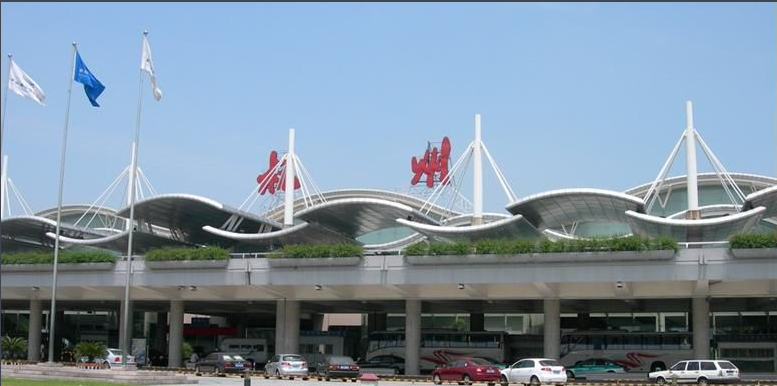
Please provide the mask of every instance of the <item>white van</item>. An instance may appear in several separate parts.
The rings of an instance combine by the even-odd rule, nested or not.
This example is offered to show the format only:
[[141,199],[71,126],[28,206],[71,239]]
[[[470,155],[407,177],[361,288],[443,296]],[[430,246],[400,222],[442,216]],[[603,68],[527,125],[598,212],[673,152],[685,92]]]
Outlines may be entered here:
[[225,338],[220,345],[220,350],[223,352],[236,353],[241,355],[248,361],[252,362],[255,368],[263,366],[266,362],[268,358],[268,351],[266,339],[238,338]]

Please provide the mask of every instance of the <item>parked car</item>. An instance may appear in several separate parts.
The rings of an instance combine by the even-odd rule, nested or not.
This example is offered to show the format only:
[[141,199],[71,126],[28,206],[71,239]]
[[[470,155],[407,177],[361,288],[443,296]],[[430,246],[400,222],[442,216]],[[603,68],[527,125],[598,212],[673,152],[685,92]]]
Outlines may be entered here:
[[568,379],[574,378],[591,374],[614,373],[625,373],[627,369],[609,359],[601,358],[592,358],[586,360],[578,361],[572,366],[566,367],[566,372]]
[[317,364],[316,372],[319,377],[324,377],[327,381],[331,378],[356,378],[359,374],[359,367],[351,357],[336,355],[329,355],[325,357],[324,361]]
[[494,358],[488,357],[477,357],[487,361],[494,366],[500,369],[500,371],[508,367],[508,365]]
[[500,369],[484,359],[480,358],[468,358],[464,357],[450,362],[446,365],[434,369],[432,373],[432,377],[434,384],[439,385],[444,381],[461,382],[468,385],[474,382],[487,382],[491,385],[500,380],[501,375]]
[[676,377],[678,383],[696,383],[701,386],[705,386],[709,383],[717,383],[740,382],[740,372],[738,368],[730,362],[725,360],[687,360],[681,361],[672,366],[669,370],[659,371],[649,373],[648,377],[650,381],[654,381],[660,385],[671,383],[673,378]]
[[279,376],[297,376],[308,377],[308,364],[303,356],[296,354],[278,354],[271,357],[265,365],[265,374]]
[[209,371],[217,374],[221,373],[236,372],[241,372],[251,365],[249,362],[239,354],[219,352],[213,352],[206,356],[196,363],[195,367],[196,373]]
[[379,355],[365,361],[358,362],[358,365],[363,369],[370,368],[393,369],[395,374],[404,374],[405,368],[405,362],[404,358],[394,355]]
[[501,379],[502,383],[520,383],[533,385],[548,384],[555,384],[562,385],[566,383],[568,378],[564,368],[559,362],[554,359],[544,358],[525,358],[517,361],[507,368],[501,371]]
[[[94,358],[94,362],[100,364],[102,368],[107,369],[115,367],[122,367],[122,350],[115,348],[107,348],[103,356]],[[127,360],[127,366],[136,366],[135,356],[128,355]],[[78,362],[88,362],[88,357],[81,357]]]

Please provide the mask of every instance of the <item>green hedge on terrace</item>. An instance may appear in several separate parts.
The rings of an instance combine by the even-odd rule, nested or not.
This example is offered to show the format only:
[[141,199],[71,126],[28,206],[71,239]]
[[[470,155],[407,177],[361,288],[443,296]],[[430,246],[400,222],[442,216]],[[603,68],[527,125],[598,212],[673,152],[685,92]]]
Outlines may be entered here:
[[206,247],[174,248],[161,248],[148,250],[144,257],[146,261],[172,261],[195,260],[225,260],[229,258],[228,252],[223,248],[212,246]]
[[360,245],[345,243],[340,243],[336,244],[326,244],[310,245],[296,244],[283,246],[280,254],[272,255],[267,256],[271,258],[310,258],[333,257],[360,257],[363,253],[363,249]]
[[554,242],[547,239],[542,239],[538,241],[526,240],[481,240],[474,242],[456,242],[452,243],[424,242],[412,245],[404,250],[404,254],[408,256],[449,255],[513,254],[532,253],[594,252],[613,251],[638,251],[661,250],[677,250],[677,243],[669,237],[652,239],[629,236],[630,237],[589,239],[581,240],[562,240]]
[[[63,251],[59,253],[58,264],[71,263],[98,263],[107,262],[114,263],[116,258],[111,254],[107,252],[87,251]],[[25,252],[23,253],[3,253],[0,259],[0,264],[53,264],[54,256],[54,252]]]
[[754,234],[738,234],[731,237],[729,241],[731,249],[743,249],[766,248],[777,248],[777,231],[772,233],[764,234],[752,233]]

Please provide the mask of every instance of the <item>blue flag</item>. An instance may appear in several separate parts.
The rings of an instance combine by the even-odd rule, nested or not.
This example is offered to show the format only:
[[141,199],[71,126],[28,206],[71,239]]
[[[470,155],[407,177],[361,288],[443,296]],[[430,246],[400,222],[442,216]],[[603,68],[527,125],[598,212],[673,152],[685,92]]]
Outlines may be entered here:
[[74,73],[74,81],[84,84],[85,93],[93,107],[100,107],[96,100],[104,90],[105,86],[95,77],[82,60],[79,53],[76,51],[76,59]]

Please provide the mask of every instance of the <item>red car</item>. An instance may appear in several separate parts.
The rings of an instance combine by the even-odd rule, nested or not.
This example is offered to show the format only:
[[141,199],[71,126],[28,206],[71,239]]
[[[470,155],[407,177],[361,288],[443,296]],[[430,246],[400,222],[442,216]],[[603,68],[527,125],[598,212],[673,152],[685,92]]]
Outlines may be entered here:
[[443,381],[462,382],[468,385],[474,382],[487,382],[491,385],[500,380],[501,375],[500,369],[484,359],[478,358],[460,358],[450,362],[446,365],[436,368],[432,373],[433,382],[437,385],[442,384]]

